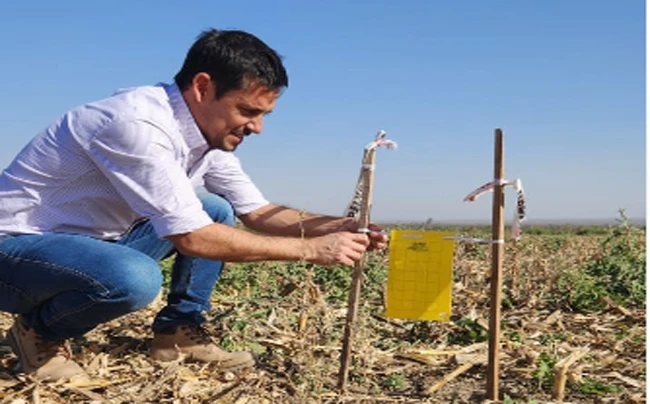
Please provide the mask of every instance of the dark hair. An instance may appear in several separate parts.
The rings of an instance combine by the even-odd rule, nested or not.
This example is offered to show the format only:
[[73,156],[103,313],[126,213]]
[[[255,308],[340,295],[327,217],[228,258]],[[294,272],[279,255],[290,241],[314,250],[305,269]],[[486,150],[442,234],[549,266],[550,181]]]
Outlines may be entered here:
[[209,29],[200,35],[189,50],[181,70],[175,75],[175,82],[181,91],[189,87],[195,75],[202,72],[208,73],[216,86],[216,97],[219,98],[229,91],[235,89],[242,89],[252,81],[271,89],[281,89],[288,86],[288,77],[279,55],[262,41],[253,35],[242,31]]

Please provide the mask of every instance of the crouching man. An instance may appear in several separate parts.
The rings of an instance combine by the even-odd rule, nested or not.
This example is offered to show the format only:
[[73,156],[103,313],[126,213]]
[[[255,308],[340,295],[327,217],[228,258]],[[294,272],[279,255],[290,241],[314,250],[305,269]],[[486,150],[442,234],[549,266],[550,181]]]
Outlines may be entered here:
[[[101,324],[147,306],[160,291],[162,278],[158,261],[176,253],[167,305],[153,318],[152,358],[163,361],[176,359],[179,351],[192,360],[217,363],[221,370],[232,370],[255,365],[251,353],[221,351],[201,325],[206,320],[202,313],[210,307],[210,296],[225,262],[276,260],[303,260],[322,265],[353,265],[367,248],[382,248],[387,240],[382,234],[358,234],[353,219],[309,214],[268,202],[246,174],[233,152],[252,133],[261,133],[264,116],[272,111],[281,91],[289,85],[286,71],[278,54],[255,36],[241,31],[210,30],[203,33],[191,47],[173,83],[127,89],[112,96],[69,111],[33,139],[0,175],[0,310],[18,314],[6,337],[25,371],[41,379],[56,380],[88,376],[73,359],[67,340],[84,334]],[[232,227],[237,216],[254,233]]]

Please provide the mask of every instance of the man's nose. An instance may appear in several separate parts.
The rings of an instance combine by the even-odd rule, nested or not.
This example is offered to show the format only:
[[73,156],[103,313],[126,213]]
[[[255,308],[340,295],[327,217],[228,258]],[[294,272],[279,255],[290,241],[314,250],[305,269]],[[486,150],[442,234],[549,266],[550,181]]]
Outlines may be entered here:
[[263,116],[260,116],[254,119],[253,119],[247,123],[246,127],[250,132],[258,134],[262,132],[263,126]]

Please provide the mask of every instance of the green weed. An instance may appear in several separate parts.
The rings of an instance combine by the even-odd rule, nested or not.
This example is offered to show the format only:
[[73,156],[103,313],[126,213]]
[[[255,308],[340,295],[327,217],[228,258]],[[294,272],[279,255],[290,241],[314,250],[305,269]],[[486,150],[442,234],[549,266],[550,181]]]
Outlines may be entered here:
[[316,266],[314,269],[314,282],[319,285],[327,297],[326,299],[329,303],[336,304],[340,304],[347,301],[351,282],[351,277],[352,269],[347,267],[341,266],[326,267]]
[[539,390],[542,390],[543,387],[552,384],[554,378],[554,374],[553,369],[556,363],[555,359],[551,357],[551,355],[545,352],[542,352],[539,357],[538,362],[538,369],[534,372],[534,376],[537,381]]
[[519,343],[523,341],[521,335],[519,331],[511,328],[501,326],[503,327],[503,333],[506,338],[510,341]]
[[545,239],[544,245],[549,251],[554,252],[558,251],[567,244],[567,239],[566,235],[553,235]]
[[459,328],[455,332],[451,332],[448,336],[448,343],[460,345],[469,345],[475,343],[487,341],[488,337],[488,330],[481,326],[476,319],[462,318],[454,324]]
[[401,390],[405,388],[407,384],[406,380],[404,376],[400,374],[391,374],[386,377],[381,383],[382,387],[391,391],[397,391]]
[[621,218],[618,225],[610,229],[600,244],[598,253],[590,260],[582,266],[575,268],[569,268],[562,271],[557,284],[557,291],[554,298],[575,310],[582,311],[597,311],[602,309],[605,305],[603,298],[608,298],[619,304],[631,307],[645,307],[645,294],[646,290],[645,279],[646,258],[645,239],[645,230],[634,226],[630,225],[624,211],[620,209]]
[[577,385],[579,391],[586,394],[591,394],[604,395],[608,393],[615,393],[620,391],[621,389],[619,386],[609,385],[590,378],[585,378],[583,382]]
[[566,340],[568,336],[566,332],[559,332],[561,333],[551,334],[543,334],[537,337],[536,340],[541,344],[545,346],[549,346],[558,341],[564,341]]

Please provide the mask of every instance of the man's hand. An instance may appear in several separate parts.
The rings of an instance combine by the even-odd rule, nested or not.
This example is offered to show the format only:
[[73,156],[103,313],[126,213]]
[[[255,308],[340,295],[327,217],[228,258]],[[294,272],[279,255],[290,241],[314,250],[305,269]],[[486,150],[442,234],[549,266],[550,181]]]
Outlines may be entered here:
[[[368,250],[381,250],[387,247],[388,237],[385,233],[384,235],[383,229],[374,223],[370,223],[368,228],[371,232],[366,233],[370,241],[369,245]],[[343,231],[356,232],[358,231],[358,223],[356,219],[350,218],[339,228]]]
[[333,265],[340,264],[348,266],[353,266],[356,261],[360,260],[362,256],[369,244],[369,239],[366,234],[361,233],[341,232],[337,232],[323,236],[304,240],[305,246],[305,260],[312,263],[320,265]]

